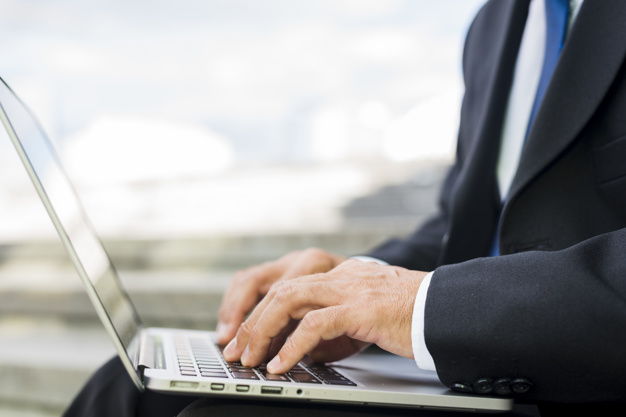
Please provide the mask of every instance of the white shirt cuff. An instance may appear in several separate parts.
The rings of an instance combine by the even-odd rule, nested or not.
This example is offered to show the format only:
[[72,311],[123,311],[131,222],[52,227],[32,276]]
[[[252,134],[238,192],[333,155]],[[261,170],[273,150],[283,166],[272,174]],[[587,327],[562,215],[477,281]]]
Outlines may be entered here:
[[373,262],[377,263],[381,265],[389,265],[388,263],[379,259],[367,256],[352,256],[351,259],[360,260],[358,261],[367,262]]
[[426,346],[424,331],[424,322],[426,298],[433,272],[430,272],[423,280],[418,291],[415,302],[412,319],[412,332],[411,336],[412,342],[412,347],[415,360],[418,367],[423,370],[436,371],[434,361]]

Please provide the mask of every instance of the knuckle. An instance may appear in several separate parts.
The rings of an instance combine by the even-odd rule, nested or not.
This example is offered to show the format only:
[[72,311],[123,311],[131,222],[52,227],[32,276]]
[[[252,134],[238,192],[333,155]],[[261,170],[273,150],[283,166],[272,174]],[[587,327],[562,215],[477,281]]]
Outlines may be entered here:
[[352,258],[348,258],[344,263],[346,265],[354,265],[352,266],[359,265],[368,264],[368,262],[364,262],[357,259]]
[[306,314],[303,318],[300,325],[305,332],[310,333],[318,334],[322,331],[325,326],[325,321],[322,317],[322,314],[317,309]]
[[306,254],[310,256],[319,256],[326,252],[321,249],[316,247],[310,247],[302,251]]
[[327,257],[327,252],[321,249],[315,247],[311,247],[303,251],[303,255],[308,259],[315,261],[320,261],[325,260],[328,256]]
[[254,330],[254,328],[248,320],[246,320],[240,325],[238,333],[239,336],[244,335],[250,336]]
[[258,339],[259,333],[259,332],[255,326],[254,328],[250,329],[249,332],[249,343],[253,343]]
[[260,275],[258,272],[258,267],[252,267],[237,272],[234,277],[234,282],[240,285],[250,282],[254,282],[260,279]]
[[269,289],[267,295],[267,297],[274,298],[282,291],[282,286],[283,288],[284,282],[282,281],[278,281],[274,283],[273,283]]
[[285,297],[289,297],[295,290],[295,284],[290,280],[277,281],[273,286],[272,286],[270,290],[275,299],[277,298],[282,301]]
[[306,250],[306,262],[312,270],[309,272],[327,272],[331,270],[337,266],[337,265],[341,264],[342,260],[338,260],[337,257],[326,251],[318,248],[310,248]]

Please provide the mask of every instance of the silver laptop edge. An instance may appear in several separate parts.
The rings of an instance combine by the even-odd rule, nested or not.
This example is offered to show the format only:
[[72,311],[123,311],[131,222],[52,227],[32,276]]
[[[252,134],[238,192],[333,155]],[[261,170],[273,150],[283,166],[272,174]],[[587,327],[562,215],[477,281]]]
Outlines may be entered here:
[[[134,383],[141,391],[145,388],[136,367],[137,357],[131,358],[115,328],[96,291],[80,258],[69,234],[64,227],[26,151],[8,115],[6,106],[11,104],[11,100],[15,100],[14,104],[18,106],[18,111],[22,111],[36,127],[39,135],[40,143],[31,145],[38,146],[44,146],[48,149],[50,160],[58,174],[64,177],[66,185],[70,188],[68,191],[81,211],[83,211],[83,207],[66,174],[49,140],[33,114],[4,81],[0,77],[0,117],[9,137],[15,148],[62,242],[85,287],[87,293],[99,317],[111,339],[123,363]],[[119,278],[114,267],[109,259],[86,216],[81,212],[81,219],[101,248],[108,264],[108,270],[118,285],[124,301],[132,311],[130,318],[131,322],[126,326],[138,329],[132,336],[128,346],[137,344],[133,340],[137,339],[143,326],[127,294],[119,283]]]
[[[237,395],[249,398],[288,399],[345,403],[444,409],[462,411],[501,412],[512,408],[512,399],[465,395],[451,392],[438,381],[436,374],[418,370],[414,361],[390,355],[358,355],[335,364],[339,372],[357,382],[358,387],[320,385],[227,379],[186,377],[178,372],[173,340],[175,334],[195,335],[206,340],[214,340],[214,333],[180,329],[144,328],[133,303],[122,285],[116,270],[88,218],[83,207],[50,142],[33,115],[0,77],[0,118],[48,213],[100,319],[111,339],[125,368],[140,391],[146,387],[159,391],[201,395],[210,394],[224,396]],[[26,125],[18,127],[35,134],[20,137],[14,124],[25,121]],[[53,180],[39,177],[43,173],[48,174],[51,169]],[[372,367],[374,358],[382,363]],[[245,385],[248,389],[242,393],[239,388]],[[280,391],[267,388],[282,386]]]

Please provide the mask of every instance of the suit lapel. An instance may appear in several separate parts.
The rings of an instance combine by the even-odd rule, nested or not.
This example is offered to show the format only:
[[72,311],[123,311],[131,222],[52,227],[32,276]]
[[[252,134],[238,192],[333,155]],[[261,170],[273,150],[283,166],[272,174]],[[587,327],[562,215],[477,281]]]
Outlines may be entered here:
[[621,0],[605,0],[599,1],[587,0],[582,4],[580,12],[564,46],[556,68],[526,142],[517,172],[510,189],[507,203],[514,201],[516,196],[572,142],[589,120],[607,93],[624,60],[626,53],[626,32],[624,24],[626,20],[626,3]]
[[[492,2],[487,5],[496,8],[497,12],[490,15],[489,21],[482,23],[489,26],[484,28],[497,43],[493,46],[497,58],[496,69],[489,77],[489,82],[482,86],[479,93],[487,95],[484,101],[486,105],[480,117],[472,139],[467,141],[471,144],[457,183],[451,208],[452,213],[447,242],[439,263],[453,263],[481,256],[488,252],[493,238],[500,209],[500,202],[494,175],[502,128],[502,122],[512,80],[517,55],[525,24],[529,0]],[[478,43],[468,53],[476,59],[482,59],[484,45]],[[485,230],[485,225],[492,225],[492,230]]]

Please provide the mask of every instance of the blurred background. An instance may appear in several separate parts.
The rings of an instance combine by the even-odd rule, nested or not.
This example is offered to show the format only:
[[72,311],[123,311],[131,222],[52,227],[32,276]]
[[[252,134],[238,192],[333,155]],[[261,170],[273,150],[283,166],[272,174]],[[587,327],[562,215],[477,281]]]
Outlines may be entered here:
[[[31,108],[53,142],[146,325],[214,328],[221,294],[234,270],[279,256],[291,250],[315,246],[346,255],[362,253],[391,235],[408,234],[435,209],[438,186],[453,156],[460,101],[462,95],[461,52],[466,29],[483,0],[187,0],[105,0],[0,0],[0,75]],[[114,353],[40,203],[3,130],[0,134],[0,416],[39,417],[59,415],[90,374]]]

